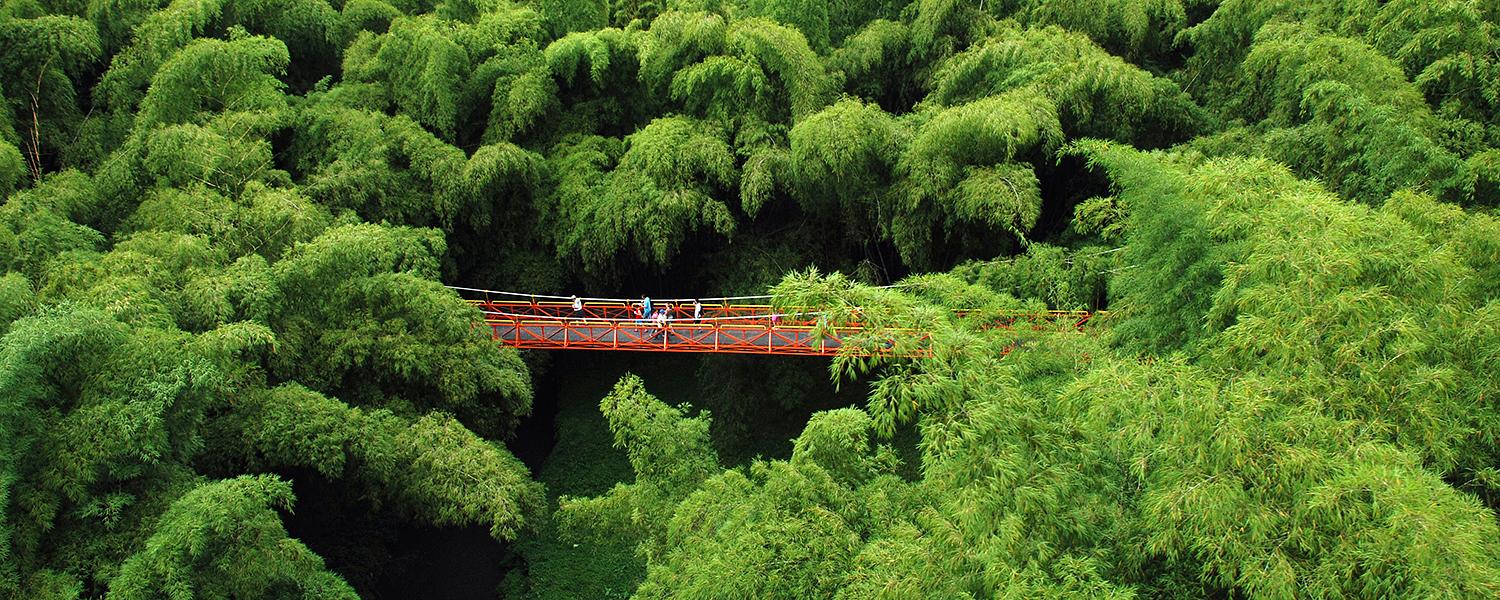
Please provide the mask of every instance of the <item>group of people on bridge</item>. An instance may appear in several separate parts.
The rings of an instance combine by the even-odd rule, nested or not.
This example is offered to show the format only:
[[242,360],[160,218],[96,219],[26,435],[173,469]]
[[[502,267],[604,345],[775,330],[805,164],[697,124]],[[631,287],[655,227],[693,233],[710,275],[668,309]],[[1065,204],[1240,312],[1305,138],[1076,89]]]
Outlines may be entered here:
[[[653,311],[653,303],[649,296],[643,296],[641,300],[635,307],[635,313],[640,322],[655,321],[670,322],[673,318],[674,308],[670,303],[659,306]],[[694,299],[691,304],[692,312],[691,320],[701,320],[703,307],[700,301]],[[571,298],[572,311],[575,315],[583,312],[584,308],[583,300],[574,294]]]
[[[641,301],[635,305],[634,311],[637,318],[637,323],[644,324],[648,323],[659,330],[648,339],[656,339],[667,334],[674,319],[675,307],[670,303],[654,306],[650,297],[643,295]],[[702,317],[703,306],[699,300],[695,299],[691,302],[692,321],[699,321]],[[582,314],[584,309],[583,299],[574,294],[571,298],[572,312],[576,315]]]

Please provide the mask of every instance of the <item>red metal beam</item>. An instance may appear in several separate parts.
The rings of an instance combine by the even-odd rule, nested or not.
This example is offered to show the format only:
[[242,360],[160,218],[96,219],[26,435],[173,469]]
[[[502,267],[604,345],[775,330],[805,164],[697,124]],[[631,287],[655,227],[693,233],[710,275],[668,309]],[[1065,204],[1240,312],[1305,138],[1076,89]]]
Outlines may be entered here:
[[[568,302],[491,301],[487,299],[468,301],[483,310],[494,340],[514,347],[541,349],[583,349],[662,352],[695,352],[827,356],[839,355],[844,339],[863,330],[857,325],[826,328],[823,335],[815,335],[813,320],[775,317],[772,307],[764,305],[704,305],[700,319],[693,319],[691,305],[669,305],[673,319],[665,326],[640,318],[636,302],[589,302],[576,312]],[[1012,328],[1022,321],[1037,329],[1065,322],[1080,330],[1093,314],[1085,312],[1050,311],[1042,313],[1018,313],[990,315],[985,327]],[[910,336],[918,342],[914,355],[926,354],[928,333],[916,330],[888,329],[894,336]],[[960,316],[979,316],[969,311]]]

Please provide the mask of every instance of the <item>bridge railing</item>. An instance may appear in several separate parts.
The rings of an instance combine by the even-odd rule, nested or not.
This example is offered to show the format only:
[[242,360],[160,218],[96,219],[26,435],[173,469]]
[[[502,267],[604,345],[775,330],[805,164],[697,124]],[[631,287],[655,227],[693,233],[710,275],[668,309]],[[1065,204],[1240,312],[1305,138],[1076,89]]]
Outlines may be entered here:
[[[826,327],[820,336],[815,327],[808,325],[699,321],[673,322],[663,325],[635,320],[527,318],[520,317],[490,317],[485,319],[494,339],[518,348],[629,350],[668,352],[703,352],[829,356],[838,355],[847,340],[864,332],[858,327]],[[892,330],[887,332],[892,338],[886,347],[896,349],[895,336],[912,336],[917,342],[914,355],[925,355],[929,333],[912,330]],[[877,350],[856,352],[862,354],[881,353]]]
[[[702,304],[696,319],[690,302],[657,302],[652,309],[667,308],[671,317],[665,322],[642,317],[638,300],[591,299],[575,310],[572,301],[517,298],[511,293],[498,299],[487,296],[465,300],[482,312],[493,338],[513,347],[545,349],[595,349],[670,352],[703,352],[833,356],[842,352],[860,355],[896,354],[922,356],[930,354],[930,332],[900,328],[882,328],[877,340],[859,323],[841,323],[837,326],[823,326],[820,313],[754,304]],[[995,311],[959,309],[954,314],[987,329],[1021,329],[1044,330],[1064,326],[1079,330],[1101,313],[1077,311]],[[843,349],[857,338],[860,348]]]
[[[642,318],[639,302],[598,302],[584,303],[580,310],[574,310],[571,303],[546,301],[534,302],[501,301],[478,299],[470,299],[466,301],[489,314],[560,318],[591,319],[612,319],[625,320]],[[769,305],[745,305],[703,304],[698,319],[748,318],[760,316],[768,318],[777,312]],[[669,315],[675,320],[694,319],[692,304],[653,304],[653,311],[662,308],[668,309]]]
[[[585,303],[576,311],[570,302],[542,301],[528,302],[511,300],[470,299],[466,301],[490,315],[569,319],[598,319],[629,320],[642,319],[639,302],[601,301]],[[999,327],[1010,327],[1022,321],[1037,325],[1068,322],[1075,328],[1081,328],[1101,313],[1082,311],[1008,311],[992,312],[958,308],[953,313],[962,318],[985,318],[984,326]],[[790,309],[780,313],[771,305],[717,304],[703,304],[696,320],[718,320],[727,319],[753,321],[758,317],[769,318],[777,315],[782,323],[809,325],[815,324],[815,311]],[[695,320],[694,311],[690,303],[653,304],[653,309],[666,308],[673,321]],[[848,326],[858,327],[859,323],[849,323]]]

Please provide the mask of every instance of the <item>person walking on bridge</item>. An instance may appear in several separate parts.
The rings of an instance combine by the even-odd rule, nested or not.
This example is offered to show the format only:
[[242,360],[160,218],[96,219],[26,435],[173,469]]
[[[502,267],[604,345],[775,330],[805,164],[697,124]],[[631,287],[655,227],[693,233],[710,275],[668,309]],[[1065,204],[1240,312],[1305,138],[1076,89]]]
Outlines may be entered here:
[[667,317],[665,308],[660,308],[651,314],[649,321],[652,328],[648,341],[654,341],[665,334]]
[[693,320],[697,321],[701,319],[702,305],[696,298],[693,302]]
[[583,308],[583,304],[581,299],[578,296],[574,295],[571,297],[572,309],[573,313],[577,313],[581,312]]
[[641,306],[641,313],[644,319],[650,319],[654,314],[652,310],[652,302],[649,296],[643,296]]

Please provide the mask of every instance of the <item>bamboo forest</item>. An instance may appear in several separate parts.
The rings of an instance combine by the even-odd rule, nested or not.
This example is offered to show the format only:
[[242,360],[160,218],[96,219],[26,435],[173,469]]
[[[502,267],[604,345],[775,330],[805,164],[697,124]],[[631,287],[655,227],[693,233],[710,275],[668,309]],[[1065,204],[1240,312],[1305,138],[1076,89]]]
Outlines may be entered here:
[[1495,599],[1500,588],[1500,1],[1475,0],[0,0],[0,599],[1063,599]]

